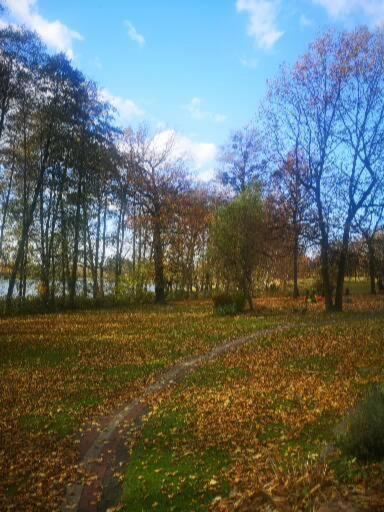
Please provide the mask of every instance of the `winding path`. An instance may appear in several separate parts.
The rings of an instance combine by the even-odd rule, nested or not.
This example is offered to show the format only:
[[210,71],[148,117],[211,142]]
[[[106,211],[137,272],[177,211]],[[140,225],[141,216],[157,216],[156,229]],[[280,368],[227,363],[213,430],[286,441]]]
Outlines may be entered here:
[[291,323],[274,327],[262,329],[249,335],[229,341],[215,348],[203,355],[191,357],[175,365],[159,377],[157,381],[144,389],[141,396],[131,401],[121,410],[114,415],[102,420],[102,429],[95,429],[84,436],[80,444],[80,463],[89,477],[86,482],[71,484],[67,487],[62,507],[62,512],[105,512],[119,504],[122,492],[121,485],[117,473],[122,472],[129,459],[129,450],[126,443],[132,437],[132,429],[140,425],[145,415],[150,412],[150,408],[146,403],[146,398],[163,390],[168,386],[177,384],[203,364],[219,357],[228,352],[248,343],[253,342],[267,335],[280,332],[298,325]]

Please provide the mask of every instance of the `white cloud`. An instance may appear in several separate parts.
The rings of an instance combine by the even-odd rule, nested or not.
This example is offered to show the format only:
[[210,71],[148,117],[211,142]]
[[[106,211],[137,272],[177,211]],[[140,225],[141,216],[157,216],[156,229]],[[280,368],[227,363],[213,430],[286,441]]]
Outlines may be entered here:
[[48,46],[57,51],[65,53],[71,60],[74,56],[73,46],[75,41],[79,41],[84,38],[77,32],[69,28],[59,20],[49,21],[39,14],[37,4],[37,0],[4,0],[5,6],[12,20],[24,25],[30,29],[37,32],[42,39]]
[[255,39],[257,45],[261,48],[267,49],[273,47],[277,41],[281,38],[284,32],[278,30],[277,26],[278,4],[278,0],[237,0],[236,6],[238,12],[246,12],[249,14],[248,35]]
[[227,117],[223,114],[218,114],[210,112],[211,111],[204,110],[203,106],[204,102],[201,98],[195,97],[190,100],[191,101],[182,107],[188,111],[193,119],[198,120],[208,120],[212,121],[216,123],[222,123],[226,121]]
[[101,99],[110,103],[116,108],[119,119],[122,124],[129,124],[133,119],[138,117],[142,117],[145,113],[134,101],[117,96],[114,95],[104,88],[105,89],[101,89],[100,94]]
[[361,13],[371,19],[374,23],[378,25],[384,22],[384,0],[312,0],[317,4],[326,9],[330,17],[337,19],[344,18],[356,13],[356,14]]
[[210,167],[199,172],[196,177],[198,181],[202,182],[203,183],[207,183],[212,181],[215,180],[217,173],[215,169]]
[[143,35],[139,33],[135,27],[130,21],[126,20],[125,22],[124,20],[124,24],[127,28],[128,34],[131,40],[132,40],[142,46],[145,44],[145,39]]
[[176,159],[182,157],[191,160],[194,164],[199,172],[203,173],[207,171],[207,167],[212,166],[217,156],[217,148],[215,144],[203,142],[197,142],[186,136],[172,129],[166,129],[155,135],[154,140],[155,146],[160,149],[165,147],[171,139],[173,142],[173,153]]

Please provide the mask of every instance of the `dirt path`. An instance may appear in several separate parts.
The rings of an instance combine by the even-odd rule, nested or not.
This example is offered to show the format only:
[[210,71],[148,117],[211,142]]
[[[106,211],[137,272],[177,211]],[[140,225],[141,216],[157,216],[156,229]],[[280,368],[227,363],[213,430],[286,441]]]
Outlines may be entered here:
[[129,458],[129,451],[128,446],[130,438],[133,442],[133,429],[139,427],[144,417],[151,410],[146,403],[146,398],[163,390],[169,386],[178,384],[190,373],[194,371],[206,362],[213,360],[228,352],[248,343],[255,341],[267,335],[280,332],[296,326],[298,324],[285,324],[281,326],[263,329],[254,333],[225,343],[215,348],[208,353],[200,356],[195,356],[177,364],[160,376],[158,380],[144,389],[142,395],[129,403],[121,410],[114,415],[104,419],[100,429],[95,429],[84,436],[80,444],[80,463],[89,477],[87,481],[69,485],[66,490],[66,494],[62,508],[62,512],[104,512],[119,504],[122,492],[118,473],[122,475]]

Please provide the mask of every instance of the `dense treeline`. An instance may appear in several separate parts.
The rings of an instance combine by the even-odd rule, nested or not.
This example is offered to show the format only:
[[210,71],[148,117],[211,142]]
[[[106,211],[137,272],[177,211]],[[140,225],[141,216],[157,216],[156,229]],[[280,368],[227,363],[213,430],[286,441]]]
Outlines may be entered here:
[[168,294],[211,293],[213,289],[241,290],[250,303],[257,287],[293,280],[293,295],[299,296],[299,275],[315,276],[318,267],[327,310],[342,308],[345,275],[370,273],[372,294],[382,285],[382,232],[384,160],[384,31],[370,32],[364,27],[348,33],[329,32],[318,39],[295,65],[282,67],[277,77],[269,83],[268,95],[255,122],[233,133],[219,154],[217,186],[200,186],[191,177],[188,159],[177,150],[172,132],[153,134],[146,127],[118,129],[113,108],[106,102],[96,84],[84,77],[63,54],[50,55],[36,35],[22,28],[0,29],[0,258],[2,274],[8,280],[5,308],[25,302],[30,282],[39,283],[37,293],[46,307],[56,303],[73,307],[80,296],[101,300],[106,294],[140,301],[153,291],[157,302],[163,302]]
[[[59,298],[73,306],[77,295],[101,297],[107,292],[141,294],[149,284],[154,283],[157,301],[164,301],[166,287],[179,286],[190,290],[198,284],[194,275],[197,256],[205,254],[209,214],[213,200],[208,190],[196,189],[188,178],[185,160],[174,156],[174,141],[171,137],[151,136],[146,129],[120,131],[115,125],[113,108],[102,97],[96,85],[76,70],[64,55],[49,55],[36,35],[23,29],[6,28],[0,31],[1,59],[0,80],[1,198],[0,255],[3,273],[8,276],[7,308],[16,295],[21,303],[26,296],[29,277],[39,282],[39,296],[48,304]],[[129,270],[130,279],[122,279]],[[167,255],[167,266],[165,270],[165,251]]]

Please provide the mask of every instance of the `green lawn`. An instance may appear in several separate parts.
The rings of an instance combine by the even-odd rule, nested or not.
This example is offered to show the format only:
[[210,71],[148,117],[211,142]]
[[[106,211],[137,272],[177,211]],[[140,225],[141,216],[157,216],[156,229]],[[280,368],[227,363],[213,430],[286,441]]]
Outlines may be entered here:
[[[291,510],[311,510],[322,501],[350,493],[357,504],[361,496],[347,490],[353,487],[359,491],[367,484],[367,498],[376,492],[384,475],[384,466],[360,463],[340,450],[337,431],[346,414],[374,383],[384,383],[384,319],[381,298],[374,299],[377,313],[372,313],[372,302],[356,298],[352,310],[344,314],[323,318],[314,326],[302,324],[283,333],[267,336],[199,369],[162,401],[154,416],[150,418],[136,446],[132,461],[127,471],[124,498],[125,510],[141,511],[153,510],[184,512],[199,510],[235,510],[235,504],[260,491],[258,506],[266,506],[273,500]],[[214,483],[213,490],[206,483],[210,481]],[[188,477],[192,473],[195,478],[192,483]]]
[[[145,427],[144,436],[139,440],[125,488],[125,501],[127,509],[140,510],[140,500],[165,510],[172,505],[177,510],[204,510],[213,499],[228,497],[234,486],[247,487],[242,471],[247,465],[238,459],[239,453],[248,454],[251,463],[259,452],[253,440],[260,439],[267,444],[277,437],[291,436],[307,424],[329,408],[331,386],[348,386],[337,403],[337,414],[353,402],[366,384],[382,377],[382,298],[354,298],[343,315],[323,315],[323,304],[311,305],[305,313],[302,300],[296,302],[288,298],[267,298],[256,301],[254,315],[247,314],[235,317],[219,317],[214,314],[209,301],[181,302],[162,307],[149,307],[16,317],[0,320],[0,377],[2,386],[0,428],[0,510],[57,510],[67,482],[78,473],[78,436],[88,427],[140,394],[144,387],[163,371],[180,359],[207,352],[220,343],[266,327],[289,323],[297,324],[290,333],[263,337],[253,344],[207,365],[188,378]],[[324,392],[324,404],[321,396],[315,401],[288,390],[299,382],[303,389],[313,390],[312,378]],[[356,332],[362,332],[361,340],[367,340],[355,366],[342,366],[353,351]],[[329,350],[322,350],[320,333],[331,345]],[[294,448],[295,439],[289,438],[283,450]],[[367,337],[371,329],[377,329],[380,334]],[[299,375],[308,377],[309,382],[300,382]],[[266,406],[267,416],[257,413]],[[316,323],[315,330],[303,325]],[[334,322],[327,332],[324,324]],[[346,372],[344,380],[340,372],[343,368]],[[300,424],[290,424],[294,417]]]

